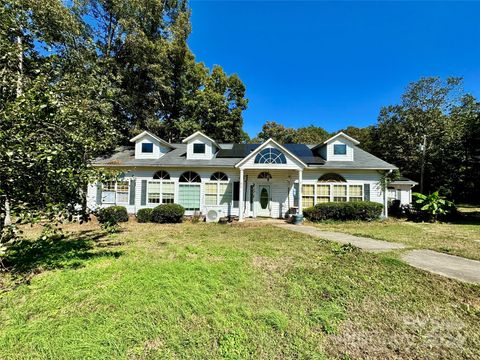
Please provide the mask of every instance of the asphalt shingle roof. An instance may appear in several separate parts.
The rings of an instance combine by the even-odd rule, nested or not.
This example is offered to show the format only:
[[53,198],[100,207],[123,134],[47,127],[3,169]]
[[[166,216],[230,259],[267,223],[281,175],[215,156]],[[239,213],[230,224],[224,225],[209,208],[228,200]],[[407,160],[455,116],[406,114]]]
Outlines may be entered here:
[[[186,153],[187,149],[186,144],[171,144],[173,149],[159,159],[135,159],[134,148],[133,146],[118,148],[112,155],[98,159],[94,163],[95,166],[119,167],[150,166],[155,167],[159,166],[170,167],[233,167],[246,156],[256,149],[261,144],[220,144],[221,148],[212,160],[190,160],[186,158]],[[358,169],[391,169],[396,167],[355,146],[354,149],[354,161],[325,161],[311,146],[303,144],[283,144],[285,148],[310,166],[317,168]]]

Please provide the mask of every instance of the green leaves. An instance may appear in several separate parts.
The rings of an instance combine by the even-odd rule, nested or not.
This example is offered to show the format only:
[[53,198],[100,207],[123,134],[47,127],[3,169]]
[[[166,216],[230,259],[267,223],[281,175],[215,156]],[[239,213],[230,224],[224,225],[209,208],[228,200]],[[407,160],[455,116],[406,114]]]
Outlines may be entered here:
[[439,215],[445,215],[449,213],[454,210],[455,206],[453,202],[449,201],[444,198],[440,196],[438,191],[436,191],[431,194],[427,195],[419,193],[413,193],[412,195],[414,199],[414,206],[419,210],[431,216],[432,220],[436,221]]

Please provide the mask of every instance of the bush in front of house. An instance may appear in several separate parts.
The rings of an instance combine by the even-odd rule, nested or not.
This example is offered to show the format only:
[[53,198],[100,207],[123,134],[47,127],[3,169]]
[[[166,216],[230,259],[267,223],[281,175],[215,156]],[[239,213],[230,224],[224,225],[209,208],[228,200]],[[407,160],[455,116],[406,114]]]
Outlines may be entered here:
[[137,222],[141,223],[145,223],[153,221],[152,220],[152,213],[153,209],[149,208],[142,208],[144,209],[139,209],[136,214]]
[[336,220],[356,220],[369,221],[380,217],[383,209],[383,205],[379,203],[368,201],[359,201],[357,202],[334,202],[320,203],[312,207],[303,210],[304,217],[311,221]]
[[182,223],[183,217],[185,210],[182,205],[176,204],[161,204],[153,209],[151,213],[151,221],[157,223]]
[[123,206],[112,206],[110,207],[102,208],[97,211],[97,216],[99,223],[103,224],[107,223],[114,224],[121,222],[128,222],[128,214],[127,209]]

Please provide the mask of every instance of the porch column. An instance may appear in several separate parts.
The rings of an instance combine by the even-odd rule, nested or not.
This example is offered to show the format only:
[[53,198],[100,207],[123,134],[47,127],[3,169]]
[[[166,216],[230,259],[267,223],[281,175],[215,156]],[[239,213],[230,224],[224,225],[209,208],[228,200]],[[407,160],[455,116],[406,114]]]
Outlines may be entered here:
[[303,172],[304,171],[300,170],[298,172],[298,180],[299,184],[298,189],[298,214],[301,215],[303,214],[302,194],[302,186],[303,176]]
[[244,220],[244,170],[242,169],[240,169],[240,173],[239,192],[239,222],[245,221]]

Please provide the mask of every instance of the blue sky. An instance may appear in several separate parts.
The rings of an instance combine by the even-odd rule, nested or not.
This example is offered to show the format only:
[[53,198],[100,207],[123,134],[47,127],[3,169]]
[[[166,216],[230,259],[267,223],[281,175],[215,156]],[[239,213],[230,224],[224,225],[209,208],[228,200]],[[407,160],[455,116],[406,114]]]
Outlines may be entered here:
[[266,2],[194,1],[190,3],[192,10],[192,32],[189,43],[198,61],[204,61],[209,67],[219,63],[227,73],[237,73],[246,85],[249,108],[244,114],[244,129],[252,136],[258,132],[265,121],[273,120],[290,127],[299,127],[313,124],[334,132],[349,125],[365,126],[375,123],[381,106],[397,103],[407,84],[424,76],[463,76],[465,90],[480,98],[480,3],[412,2]]

